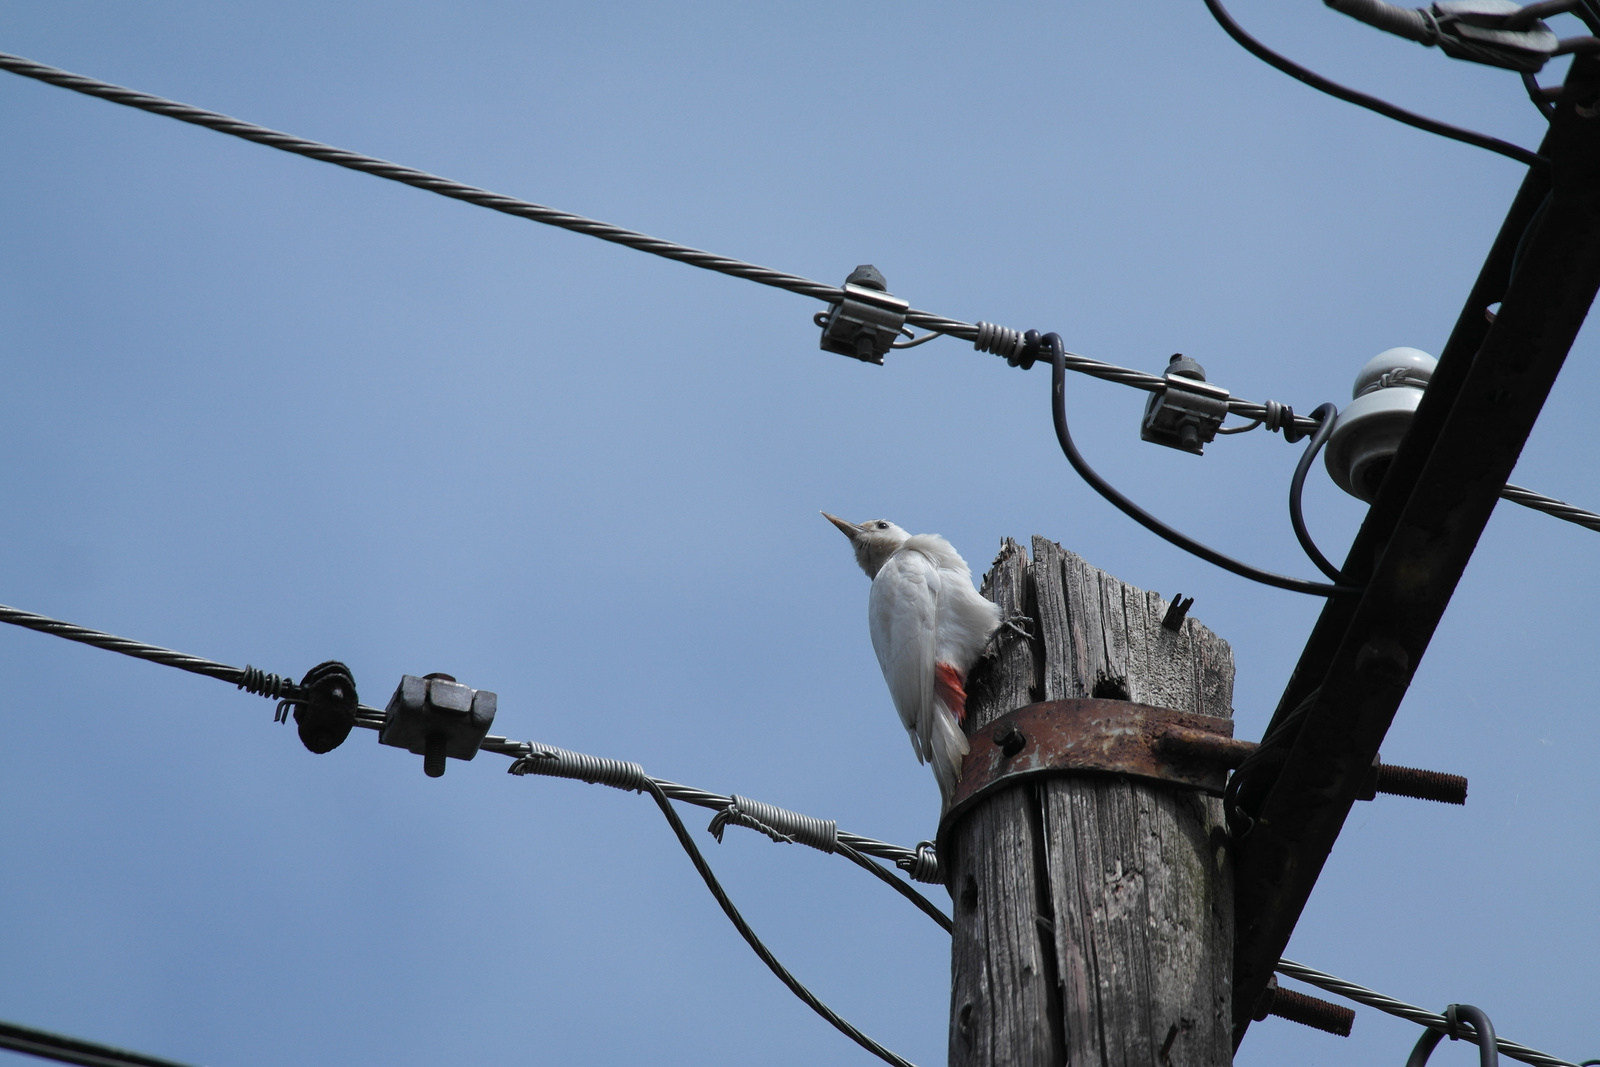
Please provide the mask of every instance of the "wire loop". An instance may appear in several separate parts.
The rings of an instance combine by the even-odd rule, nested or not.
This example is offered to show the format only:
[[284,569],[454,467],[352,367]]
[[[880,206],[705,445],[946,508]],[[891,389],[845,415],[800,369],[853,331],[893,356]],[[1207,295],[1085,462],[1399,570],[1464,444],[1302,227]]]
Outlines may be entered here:
[[912,880],[929,884],[942,884],[943,880],[934,841],[922,841],[917,843],[913,856],[896,861],[896,866],[905,871]]

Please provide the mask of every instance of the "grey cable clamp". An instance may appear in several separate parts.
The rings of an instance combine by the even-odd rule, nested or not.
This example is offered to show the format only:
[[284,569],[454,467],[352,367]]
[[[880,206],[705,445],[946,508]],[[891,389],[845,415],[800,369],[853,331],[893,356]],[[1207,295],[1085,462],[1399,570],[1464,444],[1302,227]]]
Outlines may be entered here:
[[820,346],[823,350],[881,365],[885,355],[902,332],[910,303],[888,293],[885,278],[873,265],[860,265],[849,275],[842,287],[844,298],[816,318],[822,329]]

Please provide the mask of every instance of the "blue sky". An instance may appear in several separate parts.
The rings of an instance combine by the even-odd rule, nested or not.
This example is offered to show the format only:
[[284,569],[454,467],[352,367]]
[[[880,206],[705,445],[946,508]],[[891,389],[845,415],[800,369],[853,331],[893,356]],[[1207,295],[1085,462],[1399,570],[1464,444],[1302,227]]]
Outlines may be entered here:
[[[817,351],[813,303],[6,75],[0,78],[0,361],[3,602],[225,661],[296,674],[329,657],[350,663],[367,703],[383,704],[402,674],[444,671],[500,695],[496,732],[638,761],[656,775],[836,818],[847,829],[908,844],[933,835],[938,795],[896,722],[865,633],[866,580],[818,509],[946,534],[981,572],[1004,536],[1048,535],[1132,584],[1197,597],[1193,614],[1234,645],[1238,735],[1259,737],[1320,603],[1231,577],[1146,535],[1077,482],[1050,437],[1046,377],[940,340],[873,367]],[[826,282],[870,261],[919,309],[1060,332],[1074,351],[1155,372],[1181,350],[1237,395],[1311,408],[1346,401],[1357,368],[1396,344],[1438,353],[1521,175],[1517,163],[1399,126],[1291,83],[1227,41],[1197,0],[1150,5],[994,4],[0,3],[0,49]],[[261,701],[219,684],[17,630],[0,634],[7,703],[0,823],[0,1017],[217,1067],[289,1063],[873,1063],[782,990],[727,925],[648,800],[577,783],[511,778],[492,754],[426,780],[418,762],[360,732],[333,754],[312,757]],[[1477,1003],[1506,1036],[1571,1059],[1600,1055],[1593,1014],[1599,726],[1591,681],[1596,534],[1502,504],[1384,745],[1386,759],[1470,776],[1465,810],[1388,798],[1356,807],[1291,945],[1290,957],[1429,1007]],[[795,972],[860,1027],[924,1067],[945,1058],[948,941],[926,918],[843,862],[733,832],[709,854],[751,921]],[[1283,501],[1297,451],[1260,432],[1219,441],[1202,460],[1139,442],[1140,392],[1074,378],[1068,402],[1087,457],[1129,495],[1203,540],[1268,568],[1314,576],[1292,539]],[[1240,21],[1300,62],[1401,104],[1532,146],[1543,124],[1514,79],[1365,29],[1316,4],[1237,0]],[[1593,428],[1597,346],[1581,335],[1514,479],[1580,505],[1600,506]],[[1348,1041],[1272,1020],[1253,1027],[1239,1064],[1401,1062],[1416,1028],[1363,1010]],[[1318,471],[1307,490],[1307,515],[1325,550],[1339,558],[1362,513]]]

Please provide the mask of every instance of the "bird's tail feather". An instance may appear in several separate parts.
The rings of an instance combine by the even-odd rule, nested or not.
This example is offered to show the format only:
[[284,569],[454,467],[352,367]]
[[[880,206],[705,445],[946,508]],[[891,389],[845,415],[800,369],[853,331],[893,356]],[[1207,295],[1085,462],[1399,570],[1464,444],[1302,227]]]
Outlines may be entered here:
[[963,760],[969,751],[969,744],[954,714],[942,706],[935,716],[935,726],[931,742],[931,763],[944,800],[947,805],[960,777]]

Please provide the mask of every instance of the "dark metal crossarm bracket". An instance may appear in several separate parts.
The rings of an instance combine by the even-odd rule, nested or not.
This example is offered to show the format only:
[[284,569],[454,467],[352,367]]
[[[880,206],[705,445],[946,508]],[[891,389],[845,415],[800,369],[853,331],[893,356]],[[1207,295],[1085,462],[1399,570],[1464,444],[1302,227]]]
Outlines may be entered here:
[[[1362,593],[1327,602],[1279,705],[1272,727],[1280,726],[1314,693],[1276,777],[1259,792],[1252,833],[1237,844],[1234,1009],[1236,1045],[1287,942],[1425,651],[1600,285],[1600,58],[1580,54],[1574,61],[1541,152],[1552,165],[1528,172],[1439,361],[1438,368],[1341,571]],[[1502,305],[1491,323],[1484,312],[1497,300]]]

